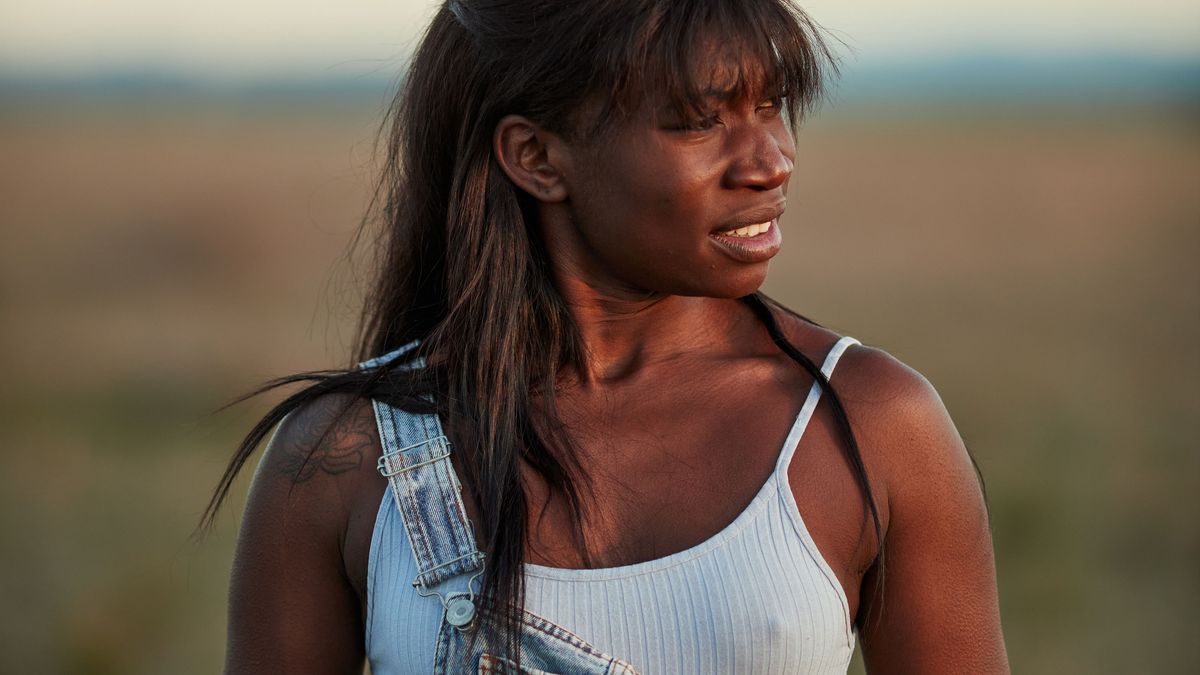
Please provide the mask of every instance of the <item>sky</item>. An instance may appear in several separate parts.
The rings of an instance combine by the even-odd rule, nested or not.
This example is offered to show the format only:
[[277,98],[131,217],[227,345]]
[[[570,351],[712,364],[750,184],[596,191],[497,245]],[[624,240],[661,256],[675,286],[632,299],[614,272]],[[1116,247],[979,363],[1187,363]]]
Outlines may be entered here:
[[[227,78],[274,76],[362,76],[395,71],[438,3],[425,0],[354,0],[350,2],[291,0],[209,0],[183,3],[169,0],[3,0],[0,4],[0,71],[24,73],[78,73],[125,69],[178,71]],[[1144,0],[1132,3],[1103,3],[1080,0],[810,0],[801,3],[813,18],[844,44],[837,50],[853,63],[873,65],[976,52],[1025,58],[1085,54],[1114,54],[1143,58],[1200,59],[1200,3],[1196,0]]]

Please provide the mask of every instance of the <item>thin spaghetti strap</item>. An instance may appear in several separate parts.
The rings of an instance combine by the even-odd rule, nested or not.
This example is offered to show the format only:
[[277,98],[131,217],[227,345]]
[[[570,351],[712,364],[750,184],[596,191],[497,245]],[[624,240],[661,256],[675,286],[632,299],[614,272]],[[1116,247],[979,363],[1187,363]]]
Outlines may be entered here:
[[[791,459],[820,399],[822,390],[819,382],[814,381],[803,405],[795,420],[780,452],[776,468],[776,475],[785,475]],[[841,357],[850,346],[861,344],[857,339],[845,335],[837,341],[830,350],[821,367],[821,371],[827,380],[831,378],[833,371]]]
[[833,371],[841,357],[848,348],[853,345],[860,345],[861,343],[853,337],[844,336],[832,347],[823,364],[821,370],[828,380],[832,375]]

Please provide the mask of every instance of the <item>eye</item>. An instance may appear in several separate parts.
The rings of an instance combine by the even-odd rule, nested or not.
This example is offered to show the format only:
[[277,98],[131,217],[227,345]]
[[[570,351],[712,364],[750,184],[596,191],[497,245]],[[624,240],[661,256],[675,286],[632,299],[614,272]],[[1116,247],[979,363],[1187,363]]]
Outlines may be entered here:
[[721,122],[719,115],[715,111],[702,116],[694,117],[673,125],[670,128],[675,131],[684,132],[700,132],[707,131],[712,129]]
[[756,112],[763,113],[773,116],[780,114],[784,100],[782,96],[774,96],[760,102],[756,107]]

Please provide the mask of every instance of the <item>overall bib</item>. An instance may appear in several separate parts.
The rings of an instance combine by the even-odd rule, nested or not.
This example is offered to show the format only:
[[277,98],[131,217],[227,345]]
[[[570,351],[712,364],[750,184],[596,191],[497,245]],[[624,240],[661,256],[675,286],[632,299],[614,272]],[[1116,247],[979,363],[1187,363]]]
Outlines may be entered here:
[[[412,582],[418,594],[439,596],[445,609],[437,637],[435,668],[437,674],[464,672],[603,675],[639,675],[631,665],[599,651],[578,635],[528,612],[521,613],[521,670],[495,653],[495,646],[487,644],[480,634],[472,646],[469,633],[487,616],[486,605],[474,590],[476,581],[483,575],[484,555],[479,551],[462,502],[460,485],[450,460],[450,446],[437,415],[416,415],[378,401],[373,401],[383,453],[377,466],[387,479],[395,502],[401,513],[419,572]],[[468,591],[444,592],[438,589],[445,581],[460,576],[469,577]]]

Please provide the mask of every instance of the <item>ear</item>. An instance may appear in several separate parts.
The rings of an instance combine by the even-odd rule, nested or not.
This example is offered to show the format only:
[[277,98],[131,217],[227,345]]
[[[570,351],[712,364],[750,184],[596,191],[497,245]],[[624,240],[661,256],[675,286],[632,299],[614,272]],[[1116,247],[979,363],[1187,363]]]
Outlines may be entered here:
[[515,185],[540,201],[551,203],[566,201],[567,191],[560,165],[565,158],[562,139],[556,134],[546,131],[530,120],[519,115],[508,115],[501,119],[496,126],[493,139],[494,153],[501,168]]

